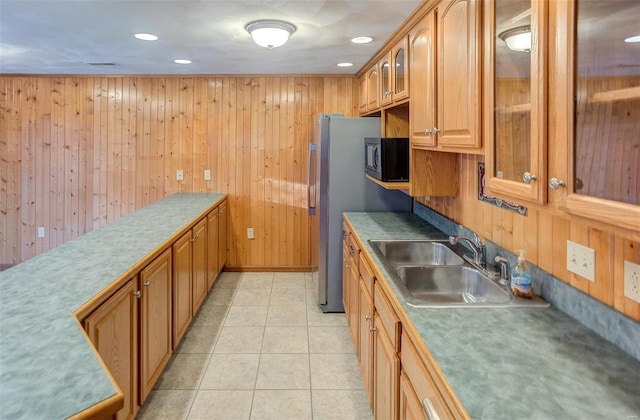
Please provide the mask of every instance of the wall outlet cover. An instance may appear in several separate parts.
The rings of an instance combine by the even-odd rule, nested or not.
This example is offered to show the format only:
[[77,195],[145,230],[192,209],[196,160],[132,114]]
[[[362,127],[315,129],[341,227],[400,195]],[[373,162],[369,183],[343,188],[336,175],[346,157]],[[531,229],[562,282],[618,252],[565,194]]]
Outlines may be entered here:
[[253,228],[247,228],[247,238],[250,239],[254,239],[254,232]]
[[567,269],[576,274],[591,281],[595,281],[595,250],[577,243],[567,240]]
[[183,170],[177,170],[176,173],[176,180],[179,181],[183,181],[184,177]]
[[43,227],[38,227],[37,230],[37,237],[40,238],[44,238],[45,236],[45,228]]
[[640,265],[633,263],[629,261],[625,260],[624,263],[624,295],[629,298],[636,302],[640,303]]
[[204,170],[204,180],[209,181],[211,180],[211,171],[209,170]]

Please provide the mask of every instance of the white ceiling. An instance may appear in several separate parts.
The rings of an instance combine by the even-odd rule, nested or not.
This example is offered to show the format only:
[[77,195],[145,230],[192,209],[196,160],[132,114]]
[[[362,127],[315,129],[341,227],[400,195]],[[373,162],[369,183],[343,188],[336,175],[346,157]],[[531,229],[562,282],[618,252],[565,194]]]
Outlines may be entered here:
[[[80,0],[62,1],[0,0],[0,73],[47,74],[355,74],[419,5],[421,0],[204,0]],[[247,23],[259,19],[281,19],[295,24],[298,29],[283,47],[270,50],[256,46],[244,28]],[[132,35],[141,32],[152,33],[160,37],[158,41],[148,42],[137,40]],[[365,45],[355,45],[350,42],[351,37],[371,35],[375,42]],[[173,60],[179,58],[191,59],[193,63],[189,65],[174,64]],[[344,61],[354,62],[352,68],[337,68],[336,63]],[[90,62],[114,62],[115,66],[90,66]]]

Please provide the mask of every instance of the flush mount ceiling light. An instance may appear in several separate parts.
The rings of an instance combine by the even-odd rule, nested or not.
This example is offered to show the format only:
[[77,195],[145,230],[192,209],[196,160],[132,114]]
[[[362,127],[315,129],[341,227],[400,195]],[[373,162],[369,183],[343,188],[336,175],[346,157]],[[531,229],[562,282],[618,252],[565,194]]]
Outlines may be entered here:
[[263,47],[271,49],[279,47],[285,44],[288,40],[289,36],[295,32],[297,28],[292,24],[284,21],[276,20],[258,20],[248,23],[245,28],[250,34],[255,43]]
[[373,39],[372,37],[364,36],[360,36],[352,39],[351,40],[352,43],[357,44],[364,44],[369,43],[373,41]]
[[530,25],[524,25],[507,30],[499,34],[499,38],[503,40],[507,45],[508,48],[514,51],[522,51],[527,52],[531,50],[531,29]]
[[141,40],[150,41],[154,41],[158,39],[159,38],[155,35],[146,33],[138,33],[134,35],[134,37]]

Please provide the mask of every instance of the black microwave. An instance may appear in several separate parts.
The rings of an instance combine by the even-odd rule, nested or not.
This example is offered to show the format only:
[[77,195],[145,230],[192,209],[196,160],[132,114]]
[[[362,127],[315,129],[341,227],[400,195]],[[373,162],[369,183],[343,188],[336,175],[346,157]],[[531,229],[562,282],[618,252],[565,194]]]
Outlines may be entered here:
[[365,172],[369,175],[381,181],[388,182],[407,182],[409,179],[409,138],[375,138],[367,137],[365,140]]

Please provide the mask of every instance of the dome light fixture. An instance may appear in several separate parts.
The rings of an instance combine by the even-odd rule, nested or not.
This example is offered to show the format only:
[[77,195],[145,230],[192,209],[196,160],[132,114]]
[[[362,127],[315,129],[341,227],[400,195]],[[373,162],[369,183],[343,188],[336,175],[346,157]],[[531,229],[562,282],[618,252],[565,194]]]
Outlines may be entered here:
[[373,38],[368,36],[360,36],[352,39],[351,40],[352,43],[357,44],[364,44],[369,43],[373,41]]
[[508,48],[514,51],[530,52],[532,43],[531,34],[531,25],[524,25],[507,30],[503,32],[498,35],[500,39],[501,39],[506,43]]
[[250,34],[255,43],[263,47],[270,49],[279,47],[285,44],[289,38],[296,30],[296,26],[288,22],[279,20],[256,20],[247,24],[245,28]]

